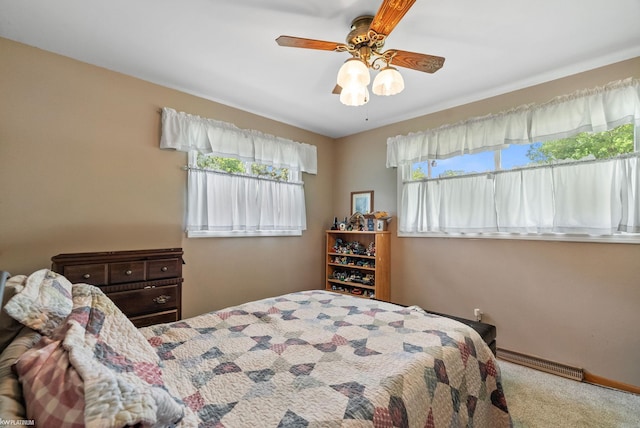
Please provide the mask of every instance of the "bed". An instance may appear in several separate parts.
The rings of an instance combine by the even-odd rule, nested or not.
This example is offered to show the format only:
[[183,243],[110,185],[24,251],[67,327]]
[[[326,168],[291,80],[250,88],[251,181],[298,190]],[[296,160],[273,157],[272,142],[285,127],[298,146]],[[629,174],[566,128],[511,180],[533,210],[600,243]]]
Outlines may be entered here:
[[301,291],[247,303],[171,323],[137,329],[98,288],[85,284],[71,284],[62,276],[44,268],[28,276],[20,275],[7,279],[0,319],[0,420],[33,420],[37,426],[66,426],[289,427],[512,427],[498,365],[491,350],[474,330],[455,320],[427,313],[418,307],[408,307],[320,290]]

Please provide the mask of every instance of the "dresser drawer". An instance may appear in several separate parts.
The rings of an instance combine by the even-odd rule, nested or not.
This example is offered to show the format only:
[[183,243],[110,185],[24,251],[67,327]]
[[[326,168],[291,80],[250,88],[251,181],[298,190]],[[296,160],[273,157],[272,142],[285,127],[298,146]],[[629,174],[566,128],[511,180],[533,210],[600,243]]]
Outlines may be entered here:
[[147,262],[147,280],[181,277],[181,259],[174,258],[172,259],[152,260]]
[[178,315],[177,309],[147,315],[132,317],[130,319],[133,324],[138,328],[144,327],[157,324],[166,323],[170,323],[175,322],[179,320]]
[[183,252],[181,248],[154,249],[57,254],[52,259],[52,270],[65,276],[73,283],[88,283],[98,286],[137,327],[160,323],[176,322],[182,316],[181,304]]
[[145,281],[145,266],[144,262],[141,261],[137,262],[109,263],[109,272],[110,284],[114,284],[130,282]]
[[107,284],[107,264],[88,264],[84,265],[70,265],[64,266],[62,274],[73,284],[76,283],[85,283],[98,286]]
[[176,284],[171,286],[165,286],[117,292],[107,294],[110,299],[118,306],[123,313],[129,317],[156,312],[160,312],[178,308],[178,303],[179,290]]

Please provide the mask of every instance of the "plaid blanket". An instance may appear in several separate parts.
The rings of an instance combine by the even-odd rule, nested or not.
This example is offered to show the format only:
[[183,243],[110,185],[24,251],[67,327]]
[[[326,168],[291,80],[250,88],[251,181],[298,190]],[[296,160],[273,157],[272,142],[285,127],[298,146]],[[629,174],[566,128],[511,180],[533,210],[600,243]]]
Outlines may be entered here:
[[404,308],[392,304],[317,290],[294,293],[244,304],[174,323],[148,327],[140,330],[162,359],[165,385],[174,396],[180,398],[188,409],[181,426],[220,427],[487,427],[498,428],[512,426],[503,392],[499,369],[492,353],[477,333],[465,325],[453,320],[428,314],[416,307]]

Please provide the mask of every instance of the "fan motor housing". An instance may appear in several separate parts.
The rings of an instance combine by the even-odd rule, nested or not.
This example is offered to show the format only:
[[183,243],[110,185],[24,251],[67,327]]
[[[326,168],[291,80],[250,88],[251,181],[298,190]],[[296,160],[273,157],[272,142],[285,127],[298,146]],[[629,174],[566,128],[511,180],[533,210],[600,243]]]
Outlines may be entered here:
[[351,30],[346,39],[347,44],[352,45],[357,48],[361,47],[361,46],[370,44],[369,29],[374,17],[370,15],[365,15],[357,17],[353,20],[351,26]]

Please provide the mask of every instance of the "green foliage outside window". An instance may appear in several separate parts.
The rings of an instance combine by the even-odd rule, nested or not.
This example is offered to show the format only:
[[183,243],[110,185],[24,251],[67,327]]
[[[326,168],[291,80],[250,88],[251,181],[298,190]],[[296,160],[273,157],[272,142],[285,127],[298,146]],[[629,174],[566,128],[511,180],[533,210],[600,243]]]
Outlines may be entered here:
[[[245,163],[240,160],[233,158],[228,158],[212,156],[207,156],[202,154],[198,154],[197,161],[197,166],[200,168],[208,169],[230,173],[246,173]],[[286,168],[276,168],[271,166],[255,163],[251,164],[251,174],[255,176],[267,178],[282,181],[288,181],[289,177],[289,170]]]
[[[526,151],[526,155],[522,153],[523,161],[522,166],[552,163],[561,160],[579,160],[590,155],[597,159],[606,159],[635,151],[634,142],[634,124],[626,124],[611,130],[597,133],[584,132],[570,138],[530,144]],[[464,154],[456,165],[466,169],[453,168],[437,172],[439,177],[459,176],[475,172],[478,165],[471,159],[463,159]],[[425,163],[414,164],[412,172],[412,180],[420,180],[428,178],[429,173],[422,168]],[[503,163],[506,156],[510,156],[507,151],[502,151]],[[431,164],[435,166],[435,161],[431,160]]]
[[197,161],[197,167],[202,168],[209,169],[231,173],[244,173],[245,171],[244,163],[238,159],[209,156],[198,154]]
[[447,177],[464,175],[466,171],[462,170],[452,170],[448,169],[450,170],[446,170],[439,176],[443,177]]
[[412,171],[412,180],[420,180],[425,179],[427,178],[427,174],[424,171],[421,166],[418,166],[417,168]]
[[261,164],[253,163],[251,168],[252,174],[260,177],[264,177],[269,178],[275,180],[284,181],[288,181],[289,174],[289,170],[286,168],[276,168],[266,165]]
[[527,157],[534,163],[548,163],[556,160],[573,159],[578,160],[586,156],[591,155],[598,159],[607,159],[622,154],[634,152],[634,131],[633,124],[627,124],[608,131],[597,133],[590,133],[584,132],[574,137],[540,143],[532,144],[527,153]]

